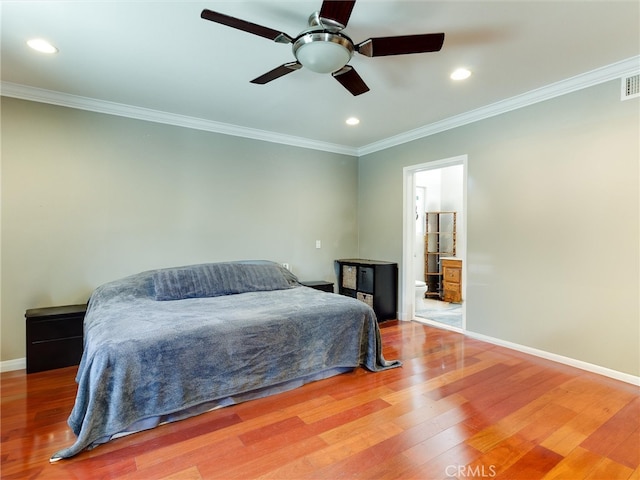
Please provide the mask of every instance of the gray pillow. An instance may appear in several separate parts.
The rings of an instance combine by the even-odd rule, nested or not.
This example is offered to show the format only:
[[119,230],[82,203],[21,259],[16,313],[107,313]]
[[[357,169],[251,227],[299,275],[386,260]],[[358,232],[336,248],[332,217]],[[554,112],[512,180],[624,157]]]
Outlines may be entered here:
[[231,262],[204,264],[158,270],[153,275],[153,282],[155,293],[155,299],[161,301],[211,297],[257,291],[265,291],[291,288],[290,284],[276,263],[258,264]]

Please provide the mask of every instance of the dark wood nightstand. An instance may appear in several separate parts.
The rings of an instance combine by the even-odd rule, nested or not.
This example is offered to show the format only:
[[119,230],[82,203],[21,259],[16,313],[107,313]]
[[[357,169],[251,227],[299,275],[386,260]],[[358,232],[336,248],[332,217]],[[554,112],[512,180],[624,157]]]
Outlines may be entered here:
[[334,291],[334,285],[332,282],[322,281],[301,281],[300,283],[305,286],[313,288],[319,290],[331,293],[335,292]]
[[83,347],[83,322],[87,306],[83,304],[65,306],[30,309],[25,312],[26,327],[27,373],[31,373],[79,364],[82,355]]

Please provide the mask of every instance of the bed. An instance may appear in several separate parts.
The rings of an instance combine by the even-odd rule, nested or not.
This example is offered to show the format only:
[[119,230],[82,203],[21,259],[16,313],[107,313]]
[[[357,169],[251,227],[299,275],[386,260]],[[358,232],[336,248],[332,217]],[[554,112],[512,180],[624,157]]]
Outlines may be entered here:
[[68,422],[76,437],[74,445],[54,453],[51,462],[70,457],[124,434],[143,430],[221,407],[289,390],[307,383],[343,373],[361,366],[375,372],[399,366],[400,361],[388,361],[382,356],[380,333],[374,312],[367,304],[354,299],[302,286],[294,275],[277,263],[265,261],[245,261],[201,264],[142,272],[98,287],[91,296],[84,322],[85,334],[84,350],[76,378],[78,388],[75,403]]

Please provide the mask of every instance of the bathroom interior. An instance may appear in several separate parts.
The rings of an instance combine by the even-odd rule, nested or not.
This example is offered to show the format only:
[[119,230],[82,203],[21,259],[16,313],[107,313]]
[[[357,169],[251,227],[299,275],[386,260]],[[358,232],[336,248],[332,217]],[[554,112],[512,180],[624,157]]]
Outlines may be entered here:
[[443,277],[443,261],[449,260],[448,264],[459,265],[464,257],[465,247],[463,185],[463,164],[420,171],[415,173],[416,197],[416,230],[414,250],[414,269],[416,285],[415,317],[418,321],[457,330],[464,328],[462,305],[464,299],[458,296],[445,295]]

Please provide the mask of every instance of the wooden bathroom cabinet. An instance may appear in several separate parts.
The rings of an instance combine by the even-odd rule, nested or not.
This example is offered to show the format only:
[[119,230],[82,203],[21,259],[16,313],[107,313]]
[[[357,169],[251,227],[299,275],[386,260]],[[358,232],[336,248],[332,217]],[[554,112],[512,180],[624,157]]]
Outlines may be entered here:
[[456,303],[462,302],[462,260],[450,257],[445,257],[441,259],[443,283],[443,295],[442,299],[447,302]]

